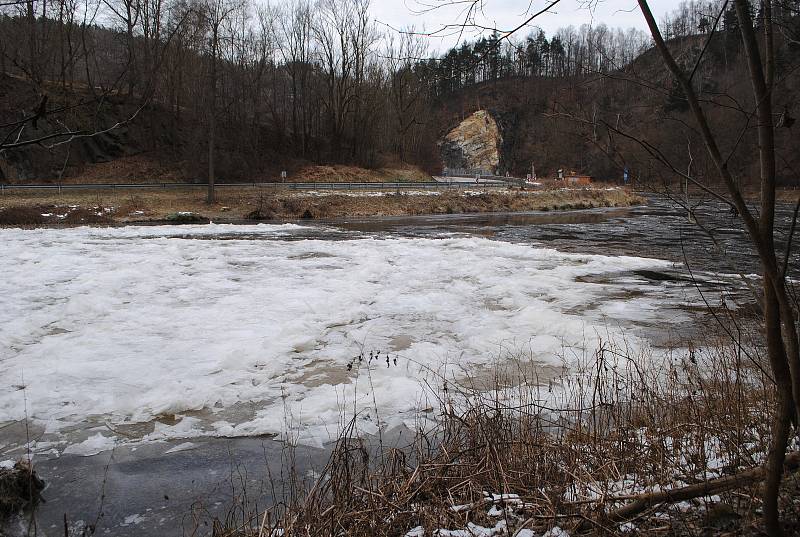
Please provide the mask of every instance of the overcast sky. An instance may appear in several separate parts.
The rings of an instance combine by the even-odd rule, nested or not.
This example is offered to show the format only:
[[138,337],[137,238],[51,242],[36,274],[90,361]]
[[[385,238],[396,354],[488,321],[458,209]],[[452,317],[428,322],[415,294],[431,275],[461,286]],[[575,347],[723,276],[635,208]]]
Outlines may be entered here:
[[[585,8],[586,0],[562,0],[553,10],[536,18],[530,25],[540,27],[551,36],[558,28],[573,25],[604,23],[609,26],[625,28],[636,27],[645,30],[646,26],[635,0],[599,0],[593,9]],[[462,0],[372,0],[373,17],[379,22],[397,29],[414,26],[417,31],[433,32],[448,24],[454,24],[464,20],[464,7],[466,3]],[[476,23],[487,27],[508,30],[519,26],[524,20],[551,2],[544,0],[483,0],[483,11],[476,16]],[[457,30],[450,30],[447,37],[429,39],[431,51],[443,51],[458,43]],[[663,14],[677,8],[679,0],[650,0],[650,6],[659,21]],[[462,36],[462,40],[473,40],[475,32]],[[524,29],[518,34],[521,39],[529,33],[531,29]]]

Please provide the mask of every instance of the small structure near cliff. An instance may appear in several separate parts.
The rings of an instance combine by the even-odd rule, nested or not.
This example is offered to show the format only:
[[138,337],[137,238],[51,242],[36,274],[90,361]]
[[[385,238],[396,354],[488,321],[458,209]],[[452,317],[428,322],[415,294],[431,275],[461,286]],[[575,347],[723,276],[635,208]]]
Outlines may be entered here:
[[557,179],[568,185],[579,185],[583,186],[591,184],[593,181],[593,177],[588,175],[579,173],[574,171],[570,171],[566,173],[560,168],[557,173]]
[[487,110],[479,110],[465,119],[456,127],[449,132],[439,144],[441,157],[445,168],[444,175],[495,175],[500,162],[500,147],[502,143],[502,138],[496,121]]

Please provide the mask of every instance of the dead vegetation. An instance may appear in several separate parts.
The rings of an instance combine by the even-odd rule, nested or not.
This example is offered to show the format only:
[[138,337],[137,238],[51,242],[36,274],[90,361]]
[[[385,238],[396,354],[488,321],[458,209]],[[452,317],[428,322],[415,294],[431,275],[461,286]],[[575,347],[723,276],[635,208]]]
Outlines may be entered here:
[[369,169],[355,166],[339,165],[312,165],[301,167],[289,176],[288,180],[294,182],[325,182],[342,183],[353,182],[357,183],[402,182],[419,182],[432,181],[431,176],[418,167],[399,162],[389,163],[385,168]]
[[113,184],[117,183],[136,184],[158,182],[173,183],[188,182],[189,178],[187,172],[189,165],[185,162],[171,162],[146,154],[141,154],[125,156],[102,162],[88,163],[61,178],[60,182],[64,184]]
[[[297,487],[272,507],[263,511],[240,503],[224,517],[210,522],[216,536],[249,537],[272,535],[431,535],[470,536],[474,535],[557,536],[563,530],[572,535],[756,535],[762,532],[760,489],[770,434],[768,417],[774,396],[770,378],[752,358],[755,349],[734,348],[723,341],[711,348],[675,350],[662,358],[633,354],[626,345],[605,342],[592,354],[577,359],[570,372],[544,386],[528,377],[497,376],[492,391],[444,382],[436,388],[440,406],[435,426],[417,430],[413,443],[401,449],[377,450],[375,444],[358,438],[352,422],[336,443],[329,461],[312,488]],[[787,459],[788,478],[784,482],[781,499],[787,535],[800,532],[800,482],[794,474],[800,464],[797,443]]]
[[41,500],[41,493],[44,488],[44,483],[38,476],[30,463],[26,461],[19,461],[10,468],[0,467],[0,522],[7,518],[24,510],[34,508]]
[[101,206],[88,207],[53,205],[34,205],[32,206],[24,206],[0,207],[0,226],[16,226],[33,227],[53,224],[72,225],[99,224],[107,224],[113,222],[110,212]]
[[510,190],[506,191],[466,191],[450,190],[438,192],[416,193],[399,192],[373,196],[343,193],[318,194],[276,195],[270,202],[276,218],[301,218],[324,219],[346,217],[424,215],[571,210],[627,206],[645,203],[645,199],[621,189],[588,189],[562,189],[535,191]]
[[530,191],[510,190],[488,190],[382,191],[297,191],[256,187],[218,189],[216,205],[206,205],[201,189],[174,190],[106,191],[95,193],[78,191],[46,192],[17,191],[0,196],[0,225],[33,226],[60,224],[92,224],[167,221],[169,216],[179,213],[191,213],[216,222],[252,220],[256,221],[310,219],[330,219],[344,217],[392,216],[508,212],[576,210],[603,207],[622,207],[646,203],[646,199],[625,189],[590,188],[576,189],[554,189]]

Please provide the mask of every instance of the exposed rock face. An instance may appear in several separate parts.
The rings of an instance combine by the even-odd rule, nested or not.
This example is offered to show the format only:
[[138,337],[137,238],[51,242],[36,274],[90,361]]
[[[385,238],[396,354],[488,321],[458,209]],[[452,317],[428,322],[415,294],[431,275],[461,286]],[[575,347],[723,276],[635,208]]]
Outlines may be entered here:
[[500,150],[502,139],[497,123],[490,113],[485,110],[479,110],[461,122],[457,127],[450,131],[440,143],[440,153],[445,169],[454,170],[474,171],[479,170],[490,173],[496,173],[500,160]]

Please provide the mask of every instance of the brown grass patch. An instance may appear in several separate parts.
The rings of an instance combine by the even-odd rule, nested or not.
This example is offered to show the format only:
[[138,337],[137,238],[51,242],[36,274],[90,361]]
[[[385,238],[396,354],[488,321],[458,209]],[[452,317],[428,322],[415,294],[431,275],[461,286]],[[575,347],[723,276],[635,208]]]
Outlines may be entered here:
[[43,211],[40,207],[20,206],[12,206],[14,207],[0,208],[0,225],[5,226],[32,226],[43,225],[47,223],[46,217],[42,216]]
[[[343,431],[322,474],[311,488],[291,490],[285,501],[265,510],[240,502],[224,518],[207,521],[219,536],[314,535],[397,536],[416,528],[431,536],[440,530],[467,530],[457,535],[511,535],[525,527],[538,536],[557,526],[570,532],[589,527],[585,534],[609,536],[628,534],[731,536],[757,534],[761,531],[759,487],[756,483],[675,504],[657,504],[625,523],[607,518],[610,513],[643,492],[673,488],[733,474],[761,465],[769,440],[769,417],[774,400],[771,380],[725,341],[713,348],[683,351],[661,362],[648,364],[648,356],[631,354],[627,346],[605,343],[566,375],[543,385],[532,378],[496,378],[495,390],[441,382],[437,426],[418,433],[406,448],[384,450],[356,437],[352,424]],[[791,477],[786,480],[781,502],[788,535],[800,530],[797,521],[800,514],[799,482]],[[558,389],[559,397],[547,396]]]
[[108,224],[113,222],[113,215],[100,206],[89,208],[73,206],[55,205],[36,205],[32,206],[14,206],[0,209],[0,226],[18,226],[27,227],[58,224],[69,225],[94,224]]
[[[10,191],[0,197],[0,225],[19,225],[28,226],[60,224],[123,223],[166,220],[169,215],[179,212],[200,214],[215,221],[321,219],[353,217],[424,215],[470,213],[569,210],[603,207],[621,207],[644,203],[645,199],[624,189],[603,189],[597,188],[525,191],[513,190],[493,190],[466,193],[461,190],[437,190],[438,195],[383,191],[381,196],[370,196],[362,191],[337,191],[318,193],[257,186],[251,187],[221,188],[217,189],[217,204],[205,204],[205,188],[163,189],[76,191]],[[54,217],[41,217],[41,214],[54,213],[70,206],[77,207],[65,220]],[[110,208],[100,216],[95,208]]]
[[465,192],[454,190],[440,191],[438,195],[422,195],[398,193],[390,193],[380,196],[349,195],[342,193],[319,195],[300,194],[276,195],[273,199],[277,209],[274,215],[279,218],[323,218],[385,216],[426,215],[503,212],[553,211],[587,209],[603,207],[621,207],[644,203],[644,199],[621,189],[581,189],[575,190],[531,191],[487,191],[483,193]]
[[302,167],[290,176],[289,180],[293,182],[348,183],[411,182],[423,182],[432,180],[431,176],[415,166],[399,164],[394,166],[375,169],[367,169],[353,166],[341,165],[315,165]]
[[180,163],[166,166],[162,160],[144,154],[121,157],[107,162],[89,163],[62,180],[62,184],[130,184],[153,183],[177,183],[184,182],[189,179]]

